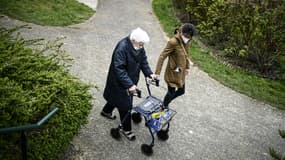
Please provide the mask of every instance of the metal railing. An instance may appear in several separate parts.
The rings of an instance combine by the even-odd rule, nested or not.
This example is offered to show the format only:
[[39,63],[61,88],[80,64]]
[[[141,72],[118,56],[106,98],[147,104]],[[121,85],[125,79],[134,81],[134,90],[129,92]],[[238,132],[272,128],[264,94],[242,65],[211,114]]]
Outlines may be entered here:
[[6,128],[0,128],[0,134],[3,133],[8,133],[21,131],[21,142],[22,156],[23,160],[27,160],[27,136],[26,132],[29,130],[38,128],[42,126],[46,121],[58,111],[58,108],[54,108],[54,109],[41,119],[41,120],[34,124],[28,125],[19,126]]

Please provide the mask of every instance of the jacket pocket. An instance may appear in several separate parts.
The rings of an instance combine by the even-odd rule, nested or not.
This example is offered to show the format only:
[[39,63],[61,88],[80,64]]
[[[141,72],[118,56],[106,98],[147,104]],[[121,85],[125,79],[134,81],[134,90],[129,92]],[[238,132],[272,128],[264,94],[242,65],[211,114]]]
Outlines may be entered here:
[[175,71],[171,69],[172,70],[168,70],[166,79],[170,82],[172,83],[179,84],[182,79],[183,75],[184,74],[180,71],[181,72],[175,72]]

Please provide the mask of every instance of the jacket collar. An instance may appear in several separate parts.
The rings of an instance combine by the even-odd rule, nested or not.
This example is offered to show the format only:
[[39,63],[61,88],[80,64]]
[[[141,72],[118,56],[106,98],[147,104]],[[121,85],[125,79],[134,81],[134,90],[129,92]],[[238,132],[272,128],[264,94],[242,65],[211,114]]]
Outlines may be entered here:
[[182,38],[179,34],[178,32],[177,35],[176,33],[174,37],[178,40],[178,41],[181,45],[182,43],[184,47],[185,46],[189,43],[189,41],[185,44],[182,39]]
[[139,62],[139,56],[143,55],[139,53],[141,52],[145,49],[140,49],[139,51],[135,50],[135,49],[130,39],[130,36],[129,36],[127,37],[126,37],[128,45],[128,47],[130,51],[130,55],[134,58],[136,62]]
[[175,38],[179,41],[177,42],[184,44],[182,45],[186,45],[183,43],[183,41],[180,35],[179,34],[178,32],[176,35],[175,33]]
[[130,39],[130,35],[126,37],[129,49],[135,51],[134,47]]

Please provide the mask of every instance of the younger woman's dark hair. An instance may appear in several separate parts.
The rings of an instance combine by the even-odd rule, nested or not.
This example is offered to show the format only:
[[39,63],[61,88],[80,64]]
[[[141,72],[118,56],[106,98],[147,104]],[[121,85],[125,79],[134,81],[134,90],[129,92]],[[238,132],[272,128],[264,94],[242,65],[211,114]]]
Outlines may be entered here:
[[182,33],[184,33],[188,34],[192,37],[195,33],[195,26],[193,24],[189,23],[186,23],[182,25],[181,29]]
[[179,32],[179,28],[175,28],[174,33],[175,34],[177,34]]

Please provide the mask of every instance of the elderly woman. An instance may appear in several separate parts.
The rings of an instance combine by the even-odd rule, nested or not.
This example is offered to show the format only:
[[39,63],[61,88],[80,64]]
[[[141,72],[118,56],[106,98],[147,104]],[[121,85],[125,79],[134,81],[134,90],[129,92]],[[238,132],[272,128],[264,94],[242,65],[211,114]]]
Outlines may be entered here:
[[145,76],[155,79],[157,75],[154,75],[149,66],[144,48],[144,44],[149,42],[149,37],[147,33],[140,28],[136,28],[138,29],[133,30],[130,35],[126,37],[119,41],[113,52],[112,59],[109,69],[108,75],[103,96],[107,102],[101,111],[101,115],[107,118],[111,119],[115,119],[116,117],[113,113],[115,106],[118,110],[122,124],[122,133],[130,140],[135,140],[136,137],[132,131],[130,110],[132,109],[132,104],[133,100],[132,93],[136,93],[137,84],[139,80],[140,71],[142,71]]
[[188,74],[190,65],[189,59],[188,57],[189,53],[188,49],[190,45],[190,42],[194,34],[195,30],[195,29],[194,25],[189,23],[184,23],[179,29],[175,30],[175,36],[171,38],[168,42],[166,46],[160,55],[158,60],[155,73],[158,75],[160,75],[164,60],[168,57],[168,61],[164,76],[166,82],[168,86],[168,90],[164,98],[163,102],[164,108],[168,108],[170,102],[175,99],[175,98],[184,94],[185,92],[185,76]]

